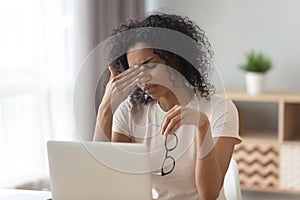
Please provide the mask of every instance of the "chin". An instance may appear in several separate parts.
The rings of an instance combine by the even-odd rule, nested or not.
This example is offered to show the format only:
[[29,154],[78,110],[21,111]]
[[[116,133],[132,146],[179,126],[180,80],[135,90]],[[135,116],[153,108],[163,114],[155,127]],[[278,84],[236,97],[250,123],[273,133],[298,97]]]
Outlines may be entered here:
[[154,100],[156,100],[160,98],[158,96],[153,94],[148,94],[147,92],[148,97],[149,96]]

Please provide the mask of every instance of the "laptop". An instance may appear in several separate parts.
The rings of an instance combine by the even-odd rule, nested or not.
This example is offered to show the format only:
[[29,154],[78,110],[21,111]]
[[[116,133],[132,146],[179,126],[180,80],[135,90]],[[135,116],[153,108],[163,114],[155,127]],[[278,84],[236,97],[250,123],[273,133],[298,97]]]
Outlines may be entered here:
[[117,200],[121,199],[126,200],[148,200],[152,199],[151,179],[151,174],[148,150],[145,144],[124,143],[102,142],[49,141],[47,144],[49,168],[51,183],[52,200],[57,200]]

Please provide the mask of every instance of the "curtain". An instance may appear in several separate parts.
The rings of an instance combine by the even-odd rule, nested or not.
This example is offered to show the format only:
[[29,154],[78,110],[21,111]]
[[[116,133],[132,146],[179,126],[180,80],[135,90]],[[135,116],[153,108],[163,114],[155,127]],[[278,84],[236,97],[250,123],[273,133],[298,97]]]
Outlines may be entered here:
[[[145,14],[145,0],[101,0],[98,5],[99,9],[98,23],[99,23],[98,33],[98,37],[100,42],[106,39],[110,34],[112,30],[118,28],[119,24],[129,19],[136,18],[142,18]],[[96,100],[96,107],[98,107],[100,103],[102,98],[102,94],[100,93],[103,89],[103,83],[105,79],[105,74],[100,81],[97,89]]]
[[[75,38],[76,42],[75,49],[76,49],[75,56],[78,62],[86,59],[91,50],[96,47],[109,36],[113,29],[117,28],[120,24],[130,18],[139,18],[144,16],[145,11],[144,4],[144,0],[91,0],[87,1],[83,0],[79,0],[76,6],[76,23]],[[102,96],[101,95],[104,89],[103,84],[103,79],[101,79],[98,85],[95,96],[95,105],[91,105],[91,98],[81,99],[80,104],[81,105],[79,117],[80,124],[76,123],[80,138],[84,140],[91,140],[93,136],[95,125],[97,108],[101,101]],[[109,67],[107,66],[96,66],[88,72],[87,76],[89,81],[83,81],[81,84],[81,89],[80,96],[88,97],[87,90],[91,88],[95,88],[94,82],[95,82],[100,78],[95,76],[97,70],[101,67]]]
[[145,4],[144,0],[99,0],[98,3],[99,12],[98,13],[98,21],[99,25],[98,32],[99,41],[103,41],[110,33],[113,29],[118,27],[120,23],[126,21],[127,19],[134,18],[139,18],[143,16],[144,16],[145,10]]
[[75,75],[75,71],[73,59],[73,21],[71,11],[72,2],[67,0],[35,0],[19,1],[0,1],[0,34],[0,52],[1,56],[0,69],[0,175],[0,187],[14,187],[32,180],[37,180],[48,175],[46,144],[48,139],[69,140],[74,138],[74,133],[72,113],[72,85]]
[[[0,68],[0,187],[16,187],[22,185],[35,185],[35,189],[44,189],[33,184],[26,184],[31,182],[39,183],[41,178],[48,177],[48,165],[46,147],[46,142],[51,139],[60,140],[78,140],[73,113],[73,90],[77,75],[83,61],[87,56],[89,52],[108,36],[112,29],[117,27],[122,20],[144,15],[144,0],[29,0],[25,1],[11,0],[9,1],[0,1],[0,53],[1,57]],[[85,102],[82,110],[88,110],[84,114],[85,124],[86,139],[91,139],[94,128],[95,113],[84,107],[92,102]],[[90,73],[90,80],[99,78],[93,77],[94,73]],[[87,81],[86,86],[91,86]]]

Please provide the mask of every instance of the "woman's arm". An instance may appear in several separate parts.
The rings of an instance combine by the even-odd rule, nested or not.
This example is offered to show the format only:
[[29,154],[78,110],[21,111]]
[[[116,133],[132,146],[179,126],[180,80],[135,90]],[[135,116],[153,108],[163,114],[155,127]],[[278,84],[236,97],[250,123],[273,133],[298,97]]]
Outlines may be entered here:
[[110,79],[106,87],[105,93],[99,106],[98,111],[96,122],[95,130],[94,134],[93,141],[111,141],[112,125],[113,113],[111,104],[112,98],[112,92],[113,92],[111,87],[112,83],[117,76],[117,72],[110,65],[109,70],[111,74]]
[[112,141],[112,126],[113,114],[116,109],[119,105],[123,99],[125,95],[127,95],[128,91],[132,89],[136,85],[140,82],[140,79],[144,76],[143,72],[143,68],[139,67],[133,67],[119,74],[110,66],[109,68],[111,75],[110,79],[106,87],[105,93],[103,97],[102,101],[99,107],[98,112],[96,123],[95,131],[93,141]]
[[97,119],[95,132],[94,136],[93,141],[103,141],[122,142],[131,142],[131,139],[122,133],[112,132],[112,123],[113,115],[110,106],[105,106],[106,103],[104,101],[101,107],[101,104],[99,107]]
[[162,125],[161,134],[171,134],[176,132],[180,126],[184,124],[198,126],[197,139],[197,158],[195,170],[195,178],[199,194],[202,199],[215,199],[217,198],[222,187],[224,178],[230,162],[235,144],[240,142],[238,139],[229,137],[218,137],[214,139],[211,134],[211,126],[215,127],[216,131],[221,131],[225,133],[228,131],[237,131],[237,114],[233,107],[230,112],[224,112],[223,108],[224,102],[215,107],[216,113],[215,111],[217,121],[214,122],[214,125],[211,125],[207,116],[202,112],[185,107],[177,105],[168,111]]
[[109,102],[105,102],[105,100],[103,100],[100,105],[98,111],[98,113],[96,123],[95,131],[93,139],[93,141],[111,141],[112,129],[112,121],[113,117],[112,110],[110,104],[111,104],[109,100]]
[[[228,137],[220,137],[217,139],[212,139],[210,131],[210,124],[206,116],[202,114],[202,124],[198,127],[197,142],[197,158],[195,172],[195,177],[198,191],[201,199],[217,199],[220,191],[223,185],[224,178],[230,162],[235,144],[237,143],[237,139]],[[203,119],[206,117],[206,120]]]
[[121,133],[113,132],[112,135],[112,142],[123,142],[130,143],[132,142],[130,138],[125,135]]

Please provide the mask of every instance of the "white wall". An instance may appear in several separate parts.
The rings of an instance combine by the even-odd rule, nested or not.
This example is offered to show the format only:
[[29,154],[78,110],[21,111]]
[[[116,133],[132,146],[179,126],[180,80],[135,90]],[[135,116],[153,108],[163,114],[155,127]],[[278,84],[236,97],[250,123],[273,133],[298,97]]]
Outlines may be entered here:
[[263,51],[273,60],[274,68],[268,73],[266,85],[267,90],[278,91],[300,91],[300,59],[300,1],[296,0],[221,0],[147,0],[146,5],[146,9],[148,13],[153,10],[160,11],[188,16],[207,32],[206,34],[212,45],[215,55],[215,61],[222,75],[226,88],[232,88],[241,89],[245,88],[244,77],[243,72],[238,69],[238,65],[244,62],[244,54],[250,50],[254,50]]

